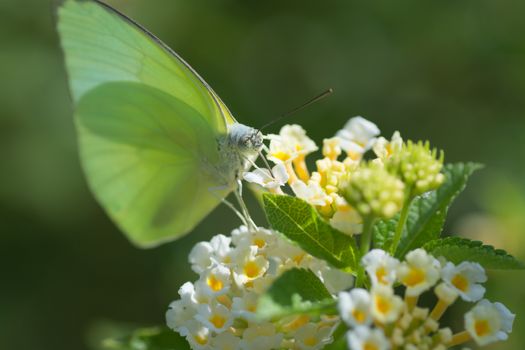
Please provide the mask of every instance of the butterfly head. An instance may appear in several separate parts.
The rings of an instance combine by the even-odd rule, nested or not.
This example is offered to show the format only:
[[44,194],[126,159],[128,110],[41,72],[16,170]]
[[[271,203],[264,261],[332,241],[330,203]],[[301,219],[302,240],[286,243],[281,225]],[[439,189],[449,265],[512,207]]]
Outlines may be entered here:
[[263,136],[261,132],[257,129],[238,123],[236,123],[229,126],[228,135],[229,140],[232,145],[238,149],[241,153],[249,155],[253,154],[257,154],[261,149],[263,145]]

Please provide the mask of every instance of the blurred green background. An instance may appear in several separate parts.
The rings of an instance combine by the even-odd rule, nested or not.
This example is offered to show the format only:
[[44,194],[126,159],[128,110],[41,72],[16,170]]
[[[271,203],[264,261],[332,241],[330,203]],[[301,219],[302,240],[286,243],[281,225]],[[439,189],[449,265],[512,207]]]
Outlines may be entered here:
[[[334,95],[289,120],[302,124],[316,142],[332,135],[351,116],[361,114],[377,123],[388,138],[395,129],[410,139],[430,139],[433,145],[445,149],[447,161],[475,160],[487,165],[452,209],[447,231],[484,239],[525,259],[525,2],[521,0],[304,1],[164,0],[124,0],[111,3],[150,29],[185,58],[212,85],[241,122],[257,127],[329,87],[336,89]],[[144,325],[163,323],[165,309],[183,281],[196,278],[189,270],[186,257],[192,244],[220,232],[227,233],[238,223],[230,212],[220,207],[187,238],[154,250],[139,250],[131,246],[111,223],[89,193],[78,161],[71,106],[50,1],[36,0],[0,0],[0,225],[0,350],[88,350],[88,331],[100,320],[122,321]],[[521,349],[525,343],[525,272],[490,273],[489,298],[502,301],[518,315],[510,341],[490,347],[494,349]],[[460,324],[462,316],[449,315]]]

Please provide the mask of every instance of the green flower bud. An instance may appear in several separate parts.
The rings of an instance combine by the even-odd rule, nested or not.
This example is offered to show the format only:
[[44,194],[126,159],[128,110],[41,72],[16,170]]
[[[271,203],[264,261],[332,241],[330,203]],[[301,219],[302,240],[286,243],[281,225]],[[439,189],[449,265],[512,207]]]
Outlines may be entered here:
[[378,218],[388,219],[394,216],[402,207],[404,200],[404,184],[395,176],[391,174],[380,164],[372,162],[367,163],[363,162],[356,170],[346,175],[341,182],[340,190],[342,195],[350,205],[352,205],[359,213],[363,217],[372,216]]
[[411,189],[410,194],[414,196],[436,189],[444,182],[444,176],[441,171],[443,165],[444,155],[443,151],[439,151],[439,158],[437,149],[430,149],[430,145],[428,141],[424,143],[420,141],[416,143],[409,141],[405,143],[400,151],[393,154],[386,164],[387,169],[401,178],[407,188]]

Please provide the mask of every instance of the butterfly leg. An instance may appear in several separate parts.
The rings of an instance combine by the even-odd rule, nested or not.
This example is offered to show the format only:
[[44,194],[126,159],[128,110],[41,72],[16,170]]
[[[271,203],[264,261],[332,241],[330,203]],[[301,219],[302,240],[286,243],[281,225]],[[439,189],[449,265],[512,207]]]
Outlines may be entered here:
[[212,195],[213,195],[233,211],[236,216],[241,220],[242,224],[248,227],[248,222],[243,214],[229,201],[225,198],[223,198],[214,192],[218,190],[222,190],[226,189],[226,186],[219,186],[217,187],[212,187],[208,189]]
[[234,192],[238,202],[242,210],[243,214],[245,218],[248,223],[247,227],[251,230],[257,230],[257,226],[250,216],[246,205],[242,197],[242,181],[239,177],[237,180],[238,185],[236,190]]

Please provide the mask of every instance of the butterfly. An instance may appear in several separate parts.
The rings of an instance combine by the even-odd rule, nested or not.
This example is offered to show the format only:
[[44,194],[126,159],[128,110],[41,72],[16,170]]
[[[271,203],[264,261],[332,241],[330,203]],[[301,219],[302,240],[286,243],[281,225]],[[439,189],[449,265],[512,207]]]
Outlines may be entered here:
[[128,17],[99,0],[64,0],[58,9],[58,29],[75,110],[75,122],[79,143],[80,159],[90,187],[96,198],[111,218],[135,245],[142,247],[151,247],[187,234],[232,191],[239,189],[240,177],[257,156],[263,145],[263,137],[259,130],[237,122],[226,106],[206,82],[176,53],[151,33]]

